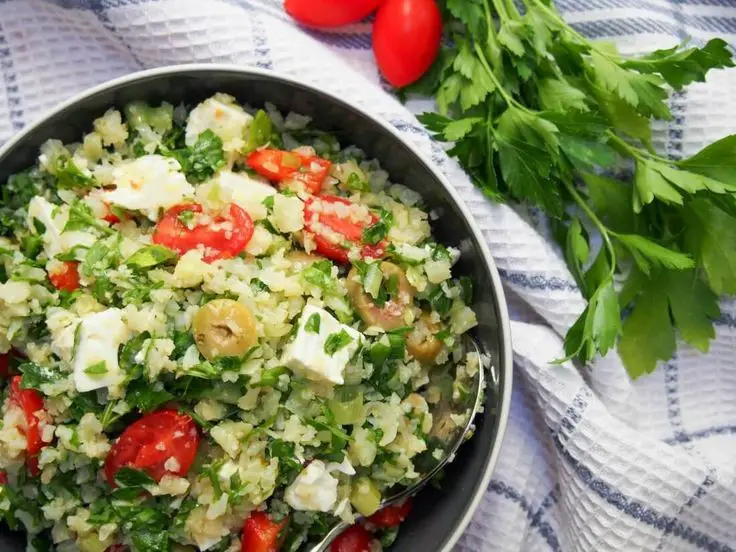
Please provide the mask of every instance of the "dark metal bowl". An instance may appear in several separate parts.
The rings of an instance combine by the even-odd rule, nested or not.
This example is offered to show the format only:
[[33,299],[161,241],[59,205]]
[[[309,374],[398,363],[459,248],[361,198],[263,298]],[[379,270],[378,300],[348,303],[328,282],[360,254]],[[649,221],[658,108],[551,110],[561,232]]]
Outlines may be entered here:
[[[121,107],[132,100],[194,104],[219,91],[231,94],[244,103],[261,107],[267,100],[283,111],[292,111],[313,117],[316,127],[335,133],[343,145],[355,144],[381,163],[394,182],[402,183],[422,194],[428,205],[440,215],[432,224],[434,234],[442,244],[457,246],[463,254],[455,271],[472,277],[476,291],[473,307],[480,322],[474,334],[483,351],[490,355],[495,369],[491,375],[484,414],[478,421],[475,436],[461,448],[456,459],[448,468],[440,490],[430,488],[422,491],[392,550],[396,552],[450,551],[467,525],[487,486],[499,452],[509,410],[512,375],[510,336],[507,311],[500,279],[480,231],[455,191],[443,176],[390,126],[337,97],[287,77],[256,69],[213,65],[184,65],[144,71],[109,82],[74,97],[22,131],[0,149],[0,182],[5,182],[8,176],[33,164],[44,141],[52,137],[67,142],[78,141],[90,128],[93,120],[111,106]],[[0,551],[11,552],[25,550],[24,538],[0,526]]]

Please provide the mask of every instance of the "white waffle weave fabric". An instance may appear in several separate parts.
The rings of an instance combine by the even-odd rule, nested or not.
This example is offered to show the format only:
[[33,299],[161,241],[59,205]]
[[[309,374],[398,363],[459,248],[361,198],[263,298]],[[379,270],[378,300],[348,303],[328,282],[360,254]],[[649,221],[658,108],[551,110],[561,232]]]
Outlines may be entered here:
[[[432,143],[410,112],[383,89],[370,50],[370,24],[359,24],[334,32],[307,32],[293,25],[283,12],[280,0],[0,0],[0,142],[61,100],[92,85],[143,68],[192,62],[224,62],[262,67],[286,73],[346,98],[386,120],[433,158],[461,194],[482,229],[502,275],[512,310],[516,376],[509,425],[498,466],[482,504],[457,548],[462,551],[536,551],[733,550],[736,546],[736,303],[726,300],[709,355],[681,346],[677,358],[661,365],[653,375],[631,382],[615,354],[582,373],[571,366],[549,366],[546,361],[560,356],[562,334],[584,305],[558,251],[535,225],[534,218],[486,201],[438,145]],[[632,53],[671,45],[689,35],[699,42],[717,34],[736,45],[736,0],[561,0],[558,5],[568,20],[589,37],[614,39],[623,51]],[[674,126],[657,131],[659,148],[673,155],[691,154],[708,142],[736,130],[736,110],[729,105],[736,94],[736,72],[720,72],[705,85],[692,86],[673,100]],[[414,102],[410,111],[419,112],[432,106]]]

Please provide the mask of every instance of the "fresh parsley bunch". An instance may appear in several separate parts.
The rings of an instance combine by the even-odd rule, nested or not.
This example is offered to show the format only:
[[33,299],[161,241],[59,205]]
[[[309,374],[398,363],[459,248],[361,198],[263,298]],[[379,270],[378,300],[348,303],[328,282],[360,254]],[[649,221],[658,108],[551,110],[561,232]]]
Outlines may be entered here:
[[[551,4],[541,0],[523,0],[522,12],[513,0],[443,0],[448,41],[431,71],[408,91],[434,95],[440,113],[425,113],[420,120],[441,140],[455,143],[449,153],[458,159],[477,187],[493,200],[522,202],[539,208],[548,214],[570,269],[589,304],[565,337],[566,356],[585,362],[610,350],[618,342],[618,350],[632,378],[653,371],[657,361],[669,359],[676,350],[676,335],[704,352],[714,336],[713,319],[719,317],[718,294],[736,294],[736,135],[722,139],[688,159],[677,161],[658,156],[651,144],[651,119],[670,120],[669,93],[695,81],[702,82],[710,69],[735,66],[726,43],[716,38],[701,48],[680,46],[633,59],[621,56],[611,44],[591,42],[567,25]],[[602,170],[621,166],[623,160],[634,166],[634,179],[624,182],[604,176]],[[597,253],[591,250],[588,228],[600,233],[603,245]]]

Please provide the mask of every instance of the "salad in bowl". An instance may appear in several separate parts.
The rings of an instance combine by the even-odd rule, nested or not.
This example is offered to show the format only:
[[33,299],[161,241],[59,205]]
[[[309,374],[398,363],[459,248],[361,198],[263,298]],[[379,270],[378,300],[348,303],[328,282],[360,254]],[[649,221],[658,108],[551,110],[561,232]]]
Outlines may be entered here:
[[[469,394],[467,384],[490,360],[464,347],[462,336],[476,325],[470,279],[452,277],[460,252],[435,241],[421,195],[390,180],[377,161],[311,126],[307,117],[243,105],[227,94],[217,94],[194,106],[134,102],[101,114],[76,144],[50,140],[41,147],[36,165],[7,179],[0,208],[0,382],[0,513],[9,527],[27,532],[29,549],[90,552],[231,551],[263,552],[308,550],[338,521],[356,523],[331,545],[334,552],[361,552],[389,547],[411,507],[410,501],[380,509],[381,501],[393,488],[410,486],[446,455],[441,442],[432,437],[432,404]],[[450,419],[459,427],[466,426],[468,413],[459,412]]]

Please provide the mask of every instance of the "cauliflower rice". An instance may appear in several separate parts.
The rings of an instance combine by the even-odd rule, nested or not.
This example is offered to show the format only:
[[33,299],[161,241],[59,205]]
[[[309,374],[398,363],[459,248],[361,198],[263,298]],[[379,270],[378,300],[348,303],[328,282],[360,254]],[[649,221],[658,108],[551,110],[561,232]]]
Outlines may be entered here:
[[[428,216],[417,193],[388,181],[388,174],[354,147],[341,148],[334,136],[311,128],[307,117],[251,109],[222,93],[192,107],[136,103],[106,112],[77,144],[50,140],[42,146],[37,165],[10,178],[3,190],[0,224],[0,346],[7,364],[0,431],[0,512],[10,526],[28,532],[28,550],[82,551],[246,550],[243,522],[259,510],[282,525],[280,550],[304,550],[336,522],[372,514],[392,487],[411,485],[443,451],[429,436],[433,424],[429,404],[460,390],[452,381],[445,387],[432,375],[451,365],[467,375],[478,370],[478,359],[463,350],[460,336],[476,325],[469,280],[451,276],[460,252],[433,241]],[[197,429],[176,431],[155,445],[164,456],[155,468],[136,457],[110,476],[110,459],[128,445],[120,435],[134,423],[162,410]],[[288,179],[277,182],[258,173],[285,168],[268,160],[257,171],[247,162],[254,153],[279,149],[309,161]],[[193,236],[205,237],[185,251],[161,246],[166,217],[178,230],[164,237],[177,245]],[[327,203],[312,199],[313,178],[328,165],[319,194],[344,198]],[[251,236],[227,214],[231,204],[246,213]],[[373,547],[390,546],[396,529],[377,530]],[[330,216],[363,231],[350,241]],[[171,207],[197,204],[202,209],[171,215]],[[325,257],[330,242],[348,262]],[[191,460],[181,449],[194,445]]]

